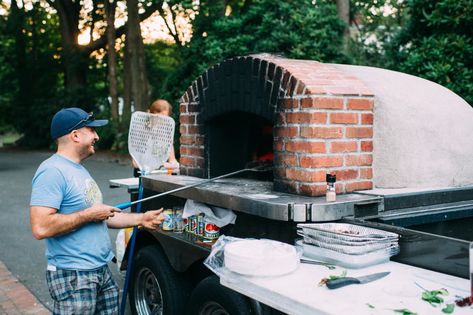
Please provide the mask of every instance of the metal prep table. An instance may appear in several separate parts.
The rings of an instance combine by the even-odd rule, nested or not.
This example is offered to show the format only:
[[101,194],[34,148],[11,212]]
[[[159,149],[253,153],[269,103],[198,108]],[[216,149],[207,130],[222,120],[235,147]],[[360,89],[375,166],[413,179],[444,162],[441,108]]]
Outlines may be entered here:
[[[338,267],[333,271],[324,266],[317,265],[301,264],[297,270],[287,275],[276,277],[248,277],[228,272],[231,276],[222,276],[220,280],[221,284],[240,293],[290,315],[329,314],[395,314],[393,310],[398,309],[408,309],[418,314],[443,314],[440,307],[435,308],[421,299],[422,291],[415,283],[428,290],[447,289],[450,294],[444,298],[446,302],[454,303],[455,295],[464,297],[469,296],[470,284],[468,280],[428,270],[394,262],[385,263],[360,269],[349,269]],[[330,275],[340,275],[343,270],[347,270],[347,276],[361,276],[384,271],[391,271],[389,275],[381,279],[366,284],[350,285],[339,289],[331,290],[318,284],[321,279]],[[455,307],[453,314],[473,314],[473,307]]]

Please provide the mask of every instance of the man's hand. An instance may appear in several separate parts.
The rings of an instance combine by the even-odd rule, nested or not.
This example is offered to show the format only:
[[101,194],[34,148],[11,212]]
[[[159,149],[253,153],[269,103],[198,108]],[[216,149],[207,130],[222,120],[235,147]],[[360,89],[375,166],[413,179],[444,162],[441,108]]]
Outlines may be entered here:
[[147,229],[153,230],[157,229],[164,219],[164,215],[162,213],[163,209],[162,208],[158,210],[151,210],[144,213],[143,214],[142,219],[140,225]]
[[117,208],[108,205],[102,204],[96,204],[91,207],[87,209],[84,211],[86,216],[87,216],[90,221],[103,221],[108,219],[114,216],[116,212],[121,212],[121,210]]

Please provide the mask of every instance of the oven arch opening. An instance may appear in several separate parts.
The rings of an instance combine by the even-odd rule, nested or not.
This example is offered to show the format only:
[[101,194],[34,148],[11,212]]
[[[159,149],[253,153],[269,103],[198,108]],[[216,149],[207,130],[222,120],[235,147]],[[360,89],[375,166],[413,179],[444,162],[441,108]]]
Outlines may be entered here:
[[[254,114],[241,111],[230,111],[214,117],[205,124],[206,142],[205,149],[207,176],[214,177],[248,167],[263,166],[272,166],[273,158],[273,122],[269,121],[265,118]],[[259,179],[273,181],[272,171],[268,171],[256,176]],[[248,177],[255,178],[254,174],[244,174]]]

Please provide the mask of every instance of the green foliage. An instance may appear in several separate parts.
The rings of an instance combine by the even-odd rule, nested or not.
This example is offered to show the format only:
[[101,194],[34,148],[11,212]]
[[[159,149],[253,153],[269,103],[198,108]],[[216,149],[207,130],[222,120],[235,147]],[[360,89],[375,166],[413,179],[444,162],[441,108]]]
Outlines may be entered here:
[[[342,45],[344,25],[337,15],[336,7],[333,1],[322,1],[302,0],[275,1],[270,0],[254,0],[248,7],[242,6],[241,1],[230,2],[231,9],[231,15],[215,14],[220,10],[202,7],[193,24],[194,31],[192,40],[183,52],[182,58],[183,62],[177,71],[171,75],[166,86],[167,94],[171,99],[176,100],[182,95],[193,80],[210,66],[231,57],[264,52],[274,53],[291,58],[310,59],[326,62],[345,62],[349,60],[342,54]],[[210,19],[205,12],[215,15]]]
[[389,64],[389,56],[386,55],[386,47],[389,46],[393,38],[398,34],[405,22],[406,16],[405,11],[406,3],[402,0],[358,0],[350,2],[350,18],[355,26],[352,30],[352,38],[348,44],[348,53],[351,58],[352,63],[372,66],[384,68]]
[[394,69],[422,77],[438,83],[450,89],[461,96],[473,106],[473,1],[469,0],[409,0],[408,5],[410,17],[408,25],[402,30],[392,45],[388,55],[391,62],[390,66]]
[[0,134],[4,133],[13,129],[14,123],[10,117],[17,88],[17,81],[16,81],[14,69],[10,63],[11,59],[15,55],[14,50],[14,39],[10,36],[6,30],[7,20],[4,16],[0,16]]
[[50,119],[59,108],[76,106],[81,107],[88,111],[97,111],[101,100],[105,100],[106,92],[106,72],[99,61],[89,67],[88,75],[92,82],[87,87],[75,90],[65,90],[60,54],[62,50],[58,24],[58,17],[47,12],[39,2],[34,2],[31,9],[12,7],[8,16],[2,16],[6,23],[0,27],[0,92],[0,110],[1,114],[0,126],[12,126],[24,136],[19,140],[20,145],[35,148],[42,148],[50,146],[52,142],[50,138]]
[[147,45],[145,47],[145,51],[147,71],[151,89],[151,99],[164,98],[162,87],[165,86],[169,77],[176,69],[181,62],[179,58],[179,54],[177,46],[162,42],[156,42],[158,43]]

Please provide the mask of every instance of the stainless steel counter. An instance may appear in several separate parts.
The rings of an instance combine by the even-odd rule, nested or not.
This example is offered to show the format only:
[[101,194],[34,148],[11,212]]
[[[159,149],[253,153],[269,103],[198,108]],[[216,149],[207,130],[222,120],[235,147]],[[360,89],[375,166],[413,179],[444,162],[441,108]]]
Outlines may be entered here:
[[[279,221],[310,222],[328,221],[337,220],[349,216],[355,215],[358,210],[369,209],[377,213],[383,209],[383,198],[376,196],[353,194],[338,195],[336,202],[326,202],[325,197],[309,197],[273,191],[273,182],[252,180],[254,179],[229,178],[218,180],[172,194],[178,197],[194,200],[215,206],[229,209]],[[204,179],[188,176],[150,175],[143,177],[142,181],[145,189],[158,193],[197,183]]]

